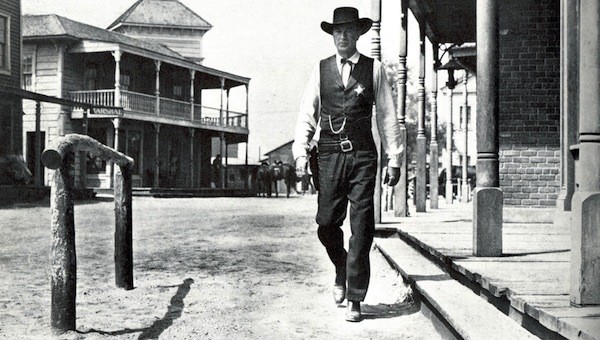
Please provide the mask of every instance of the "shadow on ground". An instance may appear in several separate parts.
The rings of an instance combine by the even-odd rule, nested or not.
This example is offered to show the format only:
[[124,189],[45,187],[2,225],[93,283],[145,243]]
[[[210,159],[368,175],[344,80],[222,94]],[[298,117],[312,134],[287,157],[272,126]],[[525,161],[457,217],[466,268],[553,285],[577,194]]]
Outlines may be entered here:
[[115,336],[142,332],[138,338],[139,340],[148,339],[156,339],[167,329],[172,325],[175,320],[181,317],[184,307],[184,300],[191,288],[191,284],[194,283],[194,279],[189,278],[184,280],[182,284],[178,285],[177,291],[170,301],[170,303],[164,316],[160,319],[156,321],[150,326],[146,328],[132,329],[127,328],[122,330],[112,331],[105,331],[93,329],[86,331],[78,331],[78,333],[83,334],[95,333],[103,335]]

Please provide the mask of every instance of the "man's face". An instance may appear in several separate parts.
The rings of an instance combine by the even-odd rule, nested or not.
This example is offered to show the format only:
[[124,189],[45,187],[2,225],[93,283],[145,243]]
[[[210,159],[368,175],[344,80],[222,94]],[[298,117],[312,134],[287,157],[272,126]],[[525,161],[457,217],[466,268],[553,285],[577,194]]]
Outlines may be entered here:
[[333,28],[332,34],[334,39],[334,43],[336,47],[338,52],[341,56],[346,58],[351,56],[355,53],[356,49],[356,43],[359,37],[358,28],[356,24],[349,23],[351,24],[344,24],[338,25]]

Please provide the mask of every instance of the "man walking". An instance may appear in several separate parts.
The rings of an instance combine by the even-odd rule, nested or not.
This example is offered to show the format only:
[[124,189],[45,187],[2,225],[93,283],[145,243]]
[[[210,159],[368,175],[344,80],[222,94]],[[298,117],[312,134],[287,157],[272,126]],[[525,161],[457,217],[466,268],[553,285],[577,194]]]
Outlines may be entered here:
[[[374,234],[374,194],[377,170],[377,152],[373,137],[371,124],[372,106],[376,105],[376,121],[381,141],[389,158],[384,183],[394,186],[399,180],[401,154],[403,150],[400,140],[400,130],[397,122],[394,102],[381,63],[358,52],[355,46],[359,37],[370,29],[372,22],[369,18],[359,18],[357,9],[350,7],[342,7],[334,10],[332,23],[322,22],[321,29],[332,36],[338,53],[320,61],[314,70],[307,86],[301,105],[295,133],[293,148],[297,173],[302,174],[305,170],[309,144],[318,130],[318,174],[319,179],[318,210],[316,218],[319,239],[324,246],[336,272],[333,290],[334,300],[339,305],[347,298],[346,321],[361,321],[360,302],[364,301],[368,287],[370,275],[369,253]],[[344,236],[341,227],[346,216],[349,201],[351,233],[348,252],[344,247]]]

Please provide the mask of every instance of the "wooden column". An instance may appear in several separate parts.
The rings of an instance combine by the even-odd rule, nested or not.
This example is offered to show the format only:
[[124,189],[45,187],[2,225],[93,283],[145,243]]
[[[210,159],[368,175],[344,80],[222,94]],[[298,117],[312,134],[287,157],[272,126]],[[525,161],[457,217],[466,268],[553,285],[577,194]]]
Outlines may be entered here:
[[225,78],[221,77],[220,80],[220,104],[219,121],[219,125],[221,126],[225,125],[223,123],[224,100],[224,92],[225,82]]
[[114,78],[115,82],[114,87],[115,87],[114,100],[114,106],[120,107],[121,105],[121,92],[120,77],[121,73],[120,70],[120,65],[122,54],[122,52],[118,49],[112,53],[112,54],[115,60],[115,71]]
[[438,127],[437,120],[437,99],[438,89],[439,47],[438,43],[432,43],[433,61],[434,61],[432,77],[431,106],[431,129],[430,152],[430,200],[430,209],[439,209],[439,201],[438,168],[439,156],[437,136],[437,131]]
[[445,189],[446,201],[447,204],[453,204],[453,185],[452,181],[453,177],[453,170],[452,172],[453,164],[452,156],[453,144],[453,98],[454,94],[453,90],[455,87],[455,82],[451,81],[453,78],[453,70],[449,70],[449,80],[446,84],[449,91],[449,109],[447,121],[446,136],[446,143],[447,155],[445,169],[446,167],[446,185]]
[[[382,208],[382,149],[381,140],[378,132],[373,134],[375,143],[377,150],[377,163],[376,182],[374,196],[374,211],[375,223],[382,223],[382,218],[381,214]],[[371,29],[373,31],[373,35],[371,43],[372,50],[371,55],[374,59],[381,60],[381,41],[380,37],[381,17],[381,0],[372,0],[371,3],[372,7],[371,11],[372,11],[371,17],[373,21]],[[377,126],[373,119],[373,126]]]
[[189,128],[190,134],[190,188],[194,188],[194,180],[195,172],[194,174],[195,159],[194,154],[195,156],[195,147],[194,149],[195,141],[195,129],[193,128]]
[[194,108],[195,110],[194,101],[195,91],[194,91],[195,71],[196,70],[189,70],[190,74],[190,106],[191,104],[190,111],[190,118],[193,122],[194,120]]
[[473,247],[475,256],[500,256],[502,252],[502,223],[503,195],[499,185],[499,50],[498,27],[498,0],[480,0],[477,4],[477,117],[477,185],[474,192],[473,211]]
[[158,117],[160,114],[160,77],[161,61],[155,61],[155,96],[156,100],[155,105],[155,113]]
[[424,24],[420,24],[420,43],[419,66],[419,75],[418,79],[419,83],[418,94],[418,114],[417,119],[418,127],[416,141],[417,146],[416,165],[416,183],[415,187],[416,209],[417,212],[426,212],[426,146],[425,123],[425,96],[426,92],[425,87],[425,29]]
[[245,84],[246,92],[246,107],[245,114],[246,112],[245,124],[243,127],[247,128],[249,127],[248,123],[249,125],[249,84]]
[[36,101],[35,131],[35,132],[35,144],[34,167],[35,167],[34,172],[34,182],[35,186],[43,186],[42,179],[42,171],[46,171],[41,168],[41,161],[40,156],[42,152],[41,137],[41,101]]
[[[114,128],[114,135],[113,146],[114,150],[120,151],[119,148],[119,142],[120,134],[119,130],[121,125],[121,118],[113,118],[112,121]],[[111,179],[111,188],[115,184],[114,180],[114,176],[116,169],[115,170],[115,165],[114,163],[110,163],[110,172],[112,176]]]
[[160,180],[160,160],[159,156],[160,136],[160,132],[161,124],[159,123],[154,123],[155,131],[155,164],[154,185],[157,189],[160,185],[159,178]]
[[404,217],[408,215],[407,192],[407,172],[408,168],[407,163],[407,147],[406,118],[406,95],[407,69],[406,65],[407,57],[408,7],[408,0],[401,0],[400,34],[399,45],[400,43],[399,56],[398,81],[397,87],[398,91],[397,107],[398,105],[398,119],[401,135],[401,141],[405,151],[402,156],[402,163],[400,166],[400,179],[394,190],[395,205],[394,206],[394,215],[397,217]]
[[225,125],[227,126],[232,125],[229,119],[230,117],[229,118],[230,106],[229,108],[230,100],[230,89],[227,89],[226,92],[226,105],[225,116],[226,114]]
[[470,196],[470,187],[468,181],[468,149],[469,143],[468,145],[469,113],[468,88],[468,81],[469,73],[467,69],[465,69],[463,82],[464,86],[464,104],[462,112],[462,121],[461,128],[464,134],[463,137],[463,142],[464,150],[462,160],[462,175],[461,202],[469,202]]
[[[557,212],[570,212],[572,205],[572,197],[575,190],[575,162],[569,146],[577,144],[578,134],[579,88],[579,12],[580,0],[561,0],[561,91],[560,97],[561,103],[561,172],[560,176],[561,190],[557,199]],[[556,214],[560,220],[556,223],[570,223],[568,214]]]
[[576,188],[572,200],[571,226],[572,230],[571,247],[571,283],[570,302],[575,305],[600,305],[600,167],[600,95],[600,61],[597,57],[600,53],[600,39],[598,35],[600,28],[600,4],[593,0],[582,0],[580,13],[579,80],[582,85],[579,89],[579,144],[576,157]]

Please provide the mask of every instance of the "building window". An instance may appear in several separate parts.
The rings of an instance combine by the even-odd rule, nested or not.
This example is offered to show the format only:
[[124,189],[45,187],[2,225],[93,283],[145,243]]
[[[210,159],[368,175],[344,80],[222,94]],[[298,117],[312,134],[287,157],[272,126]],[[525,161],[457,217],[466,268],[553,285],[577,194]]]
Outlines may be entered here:
[[9,40],[10,34],[9,17],[0,14],[0,70],[4,70],[6,71],[10,70],[10,38]]
[[183,86],[179,85],[175,85],[173,88],[173,95],[175,99],[181,99],[183,96]]
[[120,76],[120,82],[121,90],[127,91],[130,89],[131,83],[131,77],[130,75],[126,73],[122,73]]
[[26,55],[23,57],[22,64],[22,69],[23,79],[22,83],[23,85],[23,89],[27,90],[31,90],[33,89],[32,85],[33,83],[32,78],[33,80],[33,55]]
[[84,73],[84,90],[90,91],[91,90],[96,90],[97,88],[97,67],[95,64],[91,63],[87,64]]

